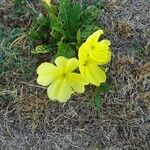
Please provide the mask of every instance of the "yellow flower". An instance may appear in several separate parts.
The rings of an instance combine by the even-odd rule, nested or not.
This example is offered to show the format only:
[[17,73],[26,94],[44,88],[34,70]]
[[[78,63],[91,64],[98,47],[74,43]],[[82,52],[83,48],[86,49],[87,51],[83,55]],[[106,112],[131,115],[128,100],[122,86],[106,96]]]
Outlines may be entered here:
[[51,4],[51,0],[42,0],[43,2],[50,6]]
[[85,43],[85,49],[87,49],[87,51],[92,59],[96,61],[99,65],[105,64],[109,62],[111,58],[111,53],[109,45],[110,47],[110,41],[108,40],[103,40],[99,41],[99,37],[103,34],[103,30],[99,30],[97,31],[88,37]]
[[86,43],[83,43],[79,49],[78,58],[79,56],[79,69],[81,73],[82,77],[83,75],[87,81],[88,82],[97,86],[101,85],[99,84],[105,82],[106,80],[106,75],[104,71],[100,68],[95,60],[91,58],[88,52],[88,49],[86,47]]
[[49,86],[47,90],[48,96],[51,100],[57,100],[61,102],[66,102],[71,96],[74,92],[81,93],[83,93],[85,90],[84,86],[85,84],[85,80],[80,74],[73,72],[78,66],[78,61],[76,58],[66,59],[65,57],[59,56],[61,57],[57,57],[55,61],[56,66],[50,63],[46,62],[41,64],[37,69],[38,78],[37,79],[38,84],[42,85],[43,86]]

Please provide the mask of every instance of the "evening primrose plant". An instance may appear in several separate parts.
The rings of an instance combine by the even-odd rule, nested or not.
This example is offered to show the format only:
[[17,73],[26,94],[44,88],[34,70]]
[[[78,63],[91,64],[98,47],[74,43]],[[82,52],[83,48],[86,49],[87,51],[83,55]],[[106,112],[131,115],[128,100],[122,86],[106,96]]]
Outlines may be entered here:
[[[78,51],[78,59],[76,58],[72,58],[68,59],[63,56],[58,56],[55,60],[55,66],[51,63],[47,62],[42,63],[37,69],[38,78],[37,79],[38,84],[42,85],[43,86],[48,86],[47,92],[48,96],[51,100],[57,100],[60,102],[65,102],[70,98],[72,94],[77,93],[83,93],[85,90],[85,85],[92,84],[96,86],[100,86],[100,84],[105,82],[106,80],[106,73],[102,66],[106,64],[110,61],[111,57],[110,44],[109,40],[103,40],[99,41],[100,36],[104,33],[103,32],[102,30],[98,30],[88,37],[86,41],[81,45]],[[94,54],[97,57],[93,57]],[[79,68],[78,70],[76,69]]]

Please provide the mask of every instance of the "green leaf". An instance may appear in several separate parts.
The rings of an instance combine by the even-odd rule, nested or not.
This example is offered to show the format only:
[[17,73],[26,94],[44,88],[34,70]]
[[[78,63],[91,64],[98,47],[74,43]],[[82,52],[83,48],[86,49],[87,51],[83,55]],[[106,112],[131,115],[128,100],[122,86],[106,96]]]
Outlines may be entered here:
[[71,58],[75,56],[75,52],[73,48],[69,45],[65,43],[60,42],[58,45],[58,50],[56,56],[58,57],[59,56],[63,56],[67,58]]
[[43,2],[42,3],[44,7],[48,13],[48,15],[56,15],[57,13],[57,9],[50,1],[50,7],[47,3]]
[[81,13],[81,7],[79,3],[74,3],[76,4],[73,4],[72,8],[69,13],[70,13],[69,18],[70,31],[71,30],[70,32],[72,36],[73,35],[76,34],[78,30],[81,23],[80,19]]
[[93,100],[92,100],[95,107],[97,116],[101,115],[100,114],[100,109],[102,105],[102,99],[100,95],[100,87],[97,87],[95,93],[94,92],[94,96]]
[[111,89],[110,85],[107,83],[103,83],[98,87],[96,89],[94,95],[92,99],[92,103],[93,103],[96,110],[96,113],[98,117],[100,114],[100,110],[102,106],[102,100],[103,100],[101,96],[103,94],[107,92]]
[[68,12],[71,7],[71,3],[67,0],[60,0],[59,3],[59,17],[64,24],[67,25],[68,25],[68,19],[69,21],[68,16],[69,15]]
[[49,22],[47,18],[41,13],[40,13],[37,18],[37,20],[40,26],[47,25]]
[[22,5],[26,3],[26,0],[14,0],[14,4],[17,5]]
[[99,90],[101,93],[105,93],[109,91],[111,88],[111,86],[106,82],[107,83],[102,83],[99,88]]
[[88,25],[93,24],[94,21],[95,23],[97,19],[100,14],[100,12],[98,8],[94,5],[91,5],[87,7],[81,17],[82,17],[82,22],[83,22],[82,26],[84,26],[84,27]]
[[81,44],[81,30],[79,29],[77,33],[77,43],[79,47]]
[[92,26],[87,26],[86,28],[81,31],[81,37],[82,39],[86,39],[93,33],[98,30],[99,30],[99,27],[95,25],[90,25]]
[[81,7],[79,3],[74,3],[73,5],[70,1],[69,3],[69,0],[62,0],[60,1],[59,14],[59,18],[61,21],[63,25],[63,27],[67,33],[70,38],[70,36],[74,36],[74,34],[76,34],[79,28],[81,21],[80,23],[80,19],[81,11],[82,13]]
[[32,30],[31,32],[30,30],[28,34],[30,38],[34,39],[38,38],[39,35],[37,31]]
[[[43,3],[43,5],[47,11],[48,15],[49,24],[51,28],[52,32],[51,31],[51,35],[55,38],[59,37],[59,35],[63,36],[64,38],[66,34],[64,30],[63,29],[62,23],[59,19],[56,12],[57,12],[57,10],[54,5],[51,4],[50,8],[49,5],[45,3]],[[60,40],[59,38],[58,40]]]
[[52,31],[55,32],[55,31],[59,33],[64,37],[66,37],[66,34],[64,30],[63,29],[62,24],[56,16],[52,15],[51,18],[51,23]]
[[39,53],[43,54],[48,53],[54,50],[48,45],[38,45],[36,48],[31,51],[33,54],[39,54]]

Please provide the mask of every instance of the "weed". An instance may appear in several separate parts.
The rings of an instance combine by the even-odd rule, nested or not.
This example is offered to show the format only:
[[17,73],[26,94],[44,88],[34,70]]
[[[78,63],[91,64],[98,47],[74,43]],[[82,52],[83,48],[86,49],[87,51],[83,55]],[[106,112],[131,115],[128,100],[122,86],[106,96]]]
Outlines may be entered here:
[[103,83],[98,87],[96,88],[91,100],[93,100],[91,102],[94,107],[95,107],[96,111],[96,116],[99,117],[100,115],[100,113],[103,101],[103,95],[107,93],[109,90],[113,88],[112,86],[107,83]]

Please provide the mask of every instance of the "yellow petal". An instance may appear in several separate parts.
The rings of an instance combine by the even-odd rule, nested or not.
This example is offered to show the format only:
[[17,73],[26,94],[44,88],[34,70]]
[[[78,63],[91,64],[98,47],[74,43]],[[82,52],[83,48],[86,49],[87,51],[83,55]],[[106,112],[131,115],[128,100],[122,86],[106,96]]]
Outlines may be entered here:
[[52,64],[47,62],[44,63],[42,63],[37,69],[37,74],[47,74],[52,73],[50,72],[56,69],[56,68],[57,67]]
[[68,62],[67,58],[63,57],[64,56],[60,56],[56,58],[55,63],[58,67],[65,68],[66,68],[67,64],[67,60]]
[[60,86],[58,90],[58,101],[61,102],[65,102],[70,98],[72,93],[73,93],[73,91],[71,87],[68,83],[69,82],[63,81],[62,81]]
[[76,69],[79,65],[78,60],[76,58],[72,58],[68,60],[67,66],[66,70],[67,68],[67,72],[71,72]]
[[94,85],[99,86],[100,84],[96,78],[95,79],[95,75],[94,77],[93,74],[88,68],[86,71],[86,77],[85,75],[86,78],[89,82],[90,83]]
[[58,69],[56,68],[57,69],[50,71],[52,72],[42,72],[42,75],[41,73],[39,74],[37,79],[37,83],[43,86],[47,86],[52,82],[58,78],[59,78],[60,74]]
[[58,77],[59,73],[57,69],[53,64],[45,62],[46,63],[42,63],[37,69],[38,78],[37,79],[37,83],[43,86],[47,86],[54,80]]
[[79,64],[78,65],[78,60],[75,58],[68,59],[64,57],[60,56],[61,57],[57,57],[55,61],[56,64],[60,69],[61,70],[64,72],[69,72],[67,73],[71,72],[77,68]]
[[99,46],[99,50],[109,50],[110,48],[110,43],[111,45],[110,41],[105,39],[106,40],[100,40],[102,41],[98,42]]
[[98,42],[100,36],[104,33],[103,30],[99,30],[95,32],[87,38],[86,42]]
[[103,40],[101,41],[96,43],[93,50],[89,50],[89,54],[92,59],[94,60],[99,64],[105,64],[109,62],[111,58],[111,53],[109,45],[110,47],[110,41],[108,40]]
[[71,73],[68,78],[68,81],[73,90],[77,92],[78,93],[83,93],[85,90],[84,85],[88,83],[87,82],[84,78],[84,77],[79,74],[75,73]]
[[86,73],[85,65],[84,67],[81,63],[81,65],[79,65],[79,70],[83,77],[84,75],[85,77],[85,71]]
[[110,50],[108,50],[107,58],[108,62],[111,60],[111,56],[112,54]]
[[88,55],[87,48],[88,50],[87,43],[85,41],[80,47],[78,52],[78,56],[80,61],[83,61],[87,60],[89,53]]
[[94,50],[91,54],[90,52],[90,57],[96,62],[100,65],[108,63],[111,59],[111,51],[109,50],[105,50],[101,51],[97,50],[95,52]]
[[68,83],[64,81],[60,80],[57,80],[55,81],[49,86],[47,91],[48,95],[48,97],[52,100],[58,100],[60,102],[65,102],[70,98],[72,93],[73,93],[73,91]]
[[37,83],[40,85],[45,86],[47,86],[52,82],[51,77],[50,79],[48,75],[39,75],[37,79]]
[[57,100],[58,98],[58,91],[60,84],[60,80],[57,80],[52,83],[50,85],[47,90],[48,97],[52,100]]
[[95,65],[96,66],[93,65],[88,66],[88,69],[86,71],[86,76],[90,83],[95,85],[97,86],[101,85],[99,84],[102,83],[106,81],[106,75],[104,71],[102,69]]

